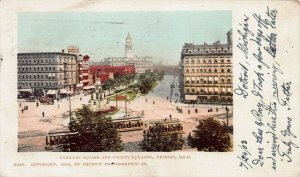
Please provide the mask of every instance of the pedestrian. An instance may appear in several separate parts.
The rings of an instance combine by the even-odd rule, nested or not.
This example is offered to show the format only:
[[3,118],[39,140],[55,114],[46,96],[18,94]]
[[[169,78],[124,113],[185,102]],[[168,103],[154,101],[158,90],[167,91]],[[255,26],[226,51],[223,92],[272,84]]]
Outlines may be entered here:
[[195,109],[195,113],[198,113],[198,111],[199,110]]
[[147,97],[145,100],[147,104]]
[[20,110],[22,111],[22,115],[24,111],[24,110],[25,109]]
[[43,110],[42,114],[43,118],[45,114]]
[[37,108],[39,105],[37,101],[36,106]]
[[60,107],[59,103],[58,105],[58,109]]
[[153,104],[155,104],[155,101],[153,101]]
[[218,112],[218,108],[216,108],[216,112]]
[[81,96],[80,98],[80,102],[82,100]]
[[193,107],[194,109],[194,105],[193,103]]
[[188,114],[190,114],[190,110],[188,110]]
[[170,114],[169,116],[171,121],[172,115]]
[[21,107],[21,103],[19,103],[19,107]]
[[168,101],[168,96],[167,99]]
[[144,115],[144,111],[142,109],[142,115]]

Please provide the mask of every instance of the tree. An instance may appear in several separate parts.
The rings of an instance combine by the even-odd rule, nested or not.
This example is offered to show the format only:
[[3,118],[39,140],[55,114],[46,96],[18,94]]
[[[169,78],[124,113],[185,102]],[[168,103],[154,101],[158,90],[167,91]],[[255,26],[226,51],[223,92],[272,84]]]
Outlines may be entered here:
[[122,150],[121,139],[118,134],[117,129],[113,125],[112,121],[110,117],[105,117],[98,115],[87,106],[85,104],[80,110],[76,112],[76,117],[72,118],[71,123],[70,121],[69,128],[72,135],[67,144],[63,145],[64,151],[87,152],[120,151]]
[[140,145],[143,150],[145,151],[152,152],[150,151],[163,152],[168,152],[176,150],[181,150],[183,145],[184,141],[181,136],[176,132],[171,133],[165,132],[164,133],[164,128],[161,126],[154,126],[153,128],[153,132],[144,132],[144,138]]
[[226,127],[223,126],[219,121],[212,118],[209,118],[205,120],[200,120],[196,130],[193,131],[193,135],[190,135],[188,138],[189,145],[192,147],[196,147],[198,151],[222,152],[228,151],[230,146],[230,137],[227,131]]

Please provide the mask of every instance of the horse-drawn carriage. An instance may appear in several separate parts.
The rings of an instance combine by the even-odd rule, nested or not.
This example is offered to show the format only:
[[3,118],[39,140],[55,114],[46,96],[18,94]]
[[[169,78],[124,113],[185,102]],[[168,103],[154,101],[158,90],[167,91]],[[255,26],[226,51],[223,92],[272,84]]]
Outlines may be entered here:
[[54,102],[54,99],[52,98],[40,98],[40,100],[39,100],[41,104],[52,104],[53,106]]

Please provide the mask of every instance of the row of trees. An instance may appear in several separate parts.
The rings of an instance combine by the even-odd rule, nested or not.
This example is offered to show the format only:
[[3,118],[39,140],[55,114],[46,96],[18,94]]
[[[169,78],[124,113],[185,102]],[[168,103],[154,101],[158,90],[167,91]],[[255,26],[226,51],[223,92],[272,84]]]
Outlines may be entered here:
[[105,90],[109,90],[110,93],[110,90],[115,88],[121,85],[127,85],[131,84],[134,80],[136,76],[135,74],[127,74],[127,75],[115,77],[115,79],[108,79],[103,83],[102,88]]
[[148,70],[144,73],[139,75],[138,85],[137,85],[141,93],[144,94],[148,93],[153,87],[156,83],[158,81],[162,80],[164,76],[164,71],[160,71],[156,70],[153,72],[152,72],[149,70]]

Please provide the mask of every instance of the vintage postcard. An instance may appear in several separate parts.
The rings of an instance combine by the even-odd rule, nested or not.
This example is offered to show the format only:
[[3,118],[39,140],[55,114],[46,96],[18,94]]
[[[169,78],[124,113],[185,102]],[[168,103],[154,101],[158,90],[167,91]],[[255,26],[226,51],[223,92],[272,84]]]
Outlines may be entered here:
[[299,92],[299,2],[295,1],[212,1],[151,1],[147,2],[129,1],[35,1],[15,0],[10,2],[4,0],[0,2],[0,110],[1,176],[205,176],[299,176],[300,155]]

